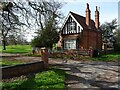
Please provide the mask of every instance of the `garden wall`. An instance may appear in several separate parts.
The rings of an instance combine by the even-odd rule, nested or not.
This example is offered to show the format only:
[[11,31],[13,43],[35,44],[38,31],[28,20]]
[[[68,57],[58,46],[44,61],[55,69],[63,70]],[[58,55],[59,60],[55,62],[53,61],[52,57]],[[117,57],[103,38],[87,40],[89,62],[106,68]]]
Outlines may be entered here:
[[28,74],[33,73],[39,72],[44,70],[44,62],[42,61],[40,62],[29,63],[16,65],[14,66],[2,67],[2,79],[10,78],[19,76]]

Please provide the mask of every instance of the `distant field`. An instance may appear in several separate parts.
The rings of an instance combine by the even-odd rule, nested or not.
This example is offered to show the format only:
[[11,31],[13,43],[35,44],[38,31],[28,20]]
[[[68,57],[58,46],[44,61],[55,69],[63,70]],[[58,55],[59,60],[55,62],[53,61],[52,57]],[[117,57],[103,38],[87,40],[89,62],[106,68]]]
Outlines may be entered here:
[[9,53],[24,53],[31,52],[32,48],[30,45],[9,45],[11,46],[6,46],[6,51],[5,49],[4,51],[2,46],[0,46],[0,52]]

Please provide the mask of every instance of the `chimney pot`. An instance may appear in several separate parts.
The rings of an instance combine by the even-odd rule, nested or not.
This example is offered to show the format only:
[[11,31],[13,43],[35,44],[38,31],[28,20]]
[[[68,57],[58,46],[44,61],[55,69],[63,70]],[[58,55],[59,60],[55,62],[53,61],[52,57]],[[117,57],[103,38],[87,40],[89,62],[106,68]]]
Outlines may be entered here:
[[97,7],[96,5],[95,17],[95,25],[98,31],[99,25],[99,12]]
[[86,23],[89,29],[90,27],[91,16],[90,12],[91,14],[91,12],[89,8],[89,4],[87,2],[86,14]]

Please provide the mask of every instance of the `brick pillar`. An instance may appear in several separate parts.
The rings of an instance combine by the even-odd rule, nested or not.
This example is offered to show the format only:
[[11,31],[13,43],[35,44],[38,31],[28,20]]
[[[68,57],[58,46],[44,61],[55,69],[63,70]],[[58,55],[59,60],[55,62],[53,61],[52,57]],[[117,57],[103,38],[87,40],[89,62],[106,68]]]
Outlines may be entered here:
[[45,48],[41,48],[41,58],[44,63],[45,68],[48,68],[48,49]]
[[93,48],[91,46],[89,49],[89,56],[92,57],[93,57]]
[[90,57],[93,57],[93,49],[91,49],[90,52]]

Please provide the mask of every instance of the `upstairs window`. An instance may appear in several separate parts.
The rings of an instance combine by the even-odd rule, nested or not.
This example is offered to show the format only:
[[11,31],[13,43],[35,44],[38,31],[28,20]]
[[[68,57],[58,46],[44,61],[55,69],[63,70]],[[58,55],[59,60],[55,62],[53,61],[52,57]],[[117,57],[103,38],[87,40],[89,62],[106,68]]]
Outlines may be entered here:
[[68,32],[72,33],[76,33],[76,27],[75,29],[76,25],[75,27],[75,22],[71,22],[70,25],[70,31]]
[[79,33],[79,31],[77,27],[77,23],[74,21],[72,17],[69,17],[63,29],[63,34],[73,34],[71,33],[75,34],[73,33]]
[[68,33],[76,33],[76,29],[78,28],[76,28],[77,26],[77,25],[75,21],[73,21],[73,18],[69,24],[68,23],[69,28]]

